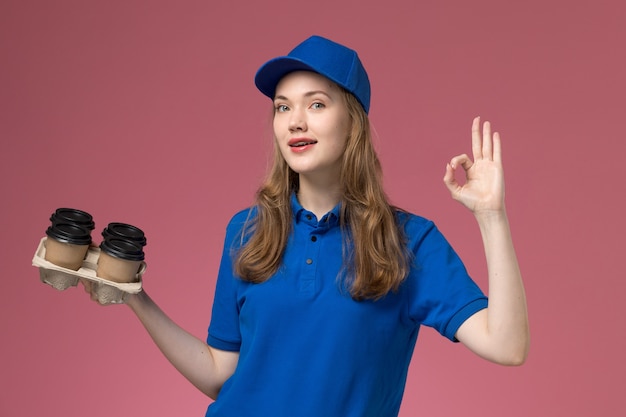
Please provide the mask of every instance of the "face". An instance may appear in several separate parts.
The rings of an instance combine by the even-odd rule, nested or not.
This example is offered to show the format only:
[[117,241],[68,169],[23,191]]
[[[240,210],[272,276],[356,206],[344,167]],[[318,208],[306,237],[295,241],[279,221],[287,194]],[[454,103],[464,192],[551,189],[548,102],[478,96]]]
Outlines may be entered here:
[[321,75],[306,71],[297,71],[284,76],[277,86],[274,102],[275,109],[273,127],[277,145],[290,168],[301,175],[336,181],[339,177],[342,157],[349,133],[350,120],[343,94],[339,86]]

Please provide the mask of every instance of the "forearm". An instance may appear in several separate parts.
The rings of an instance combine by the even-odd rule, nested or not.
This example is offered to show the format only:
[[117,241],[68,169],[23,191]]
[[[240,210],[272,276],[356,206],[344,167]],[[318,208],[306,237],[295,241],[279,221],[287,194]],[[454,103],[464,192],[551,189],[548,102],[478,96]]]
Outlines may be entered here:
[[184,330],[170,319],[144,291],[126,298],[126,303],[137,316],[144,326],[160,350],[176,369],[201,391],[210,397],[215,398],[225,380],[232,374],[233,360],[236,365],[236,353],[231,353],[216,351],[211,348],[203,341]]
[[489,295],[489,306],[486,312],[487,316],[486,324],[489,342],[501,362],[517,364],[525,360],[529,346],[529,332],[526,299],[521,274],[511,236],[510,228],[505,210],[480,214],[476,216],[482,236],[488,269]]

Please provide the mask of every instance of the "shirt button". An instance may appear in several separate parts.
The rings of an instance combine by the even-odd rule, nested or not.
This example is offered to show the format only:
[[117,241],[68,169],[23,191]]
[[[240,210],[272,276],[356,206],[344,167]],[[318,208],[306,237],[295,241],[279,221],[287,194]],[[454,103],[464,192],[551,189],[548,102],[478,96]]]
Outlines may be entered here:
[[306,217],[307,220],[311,220],[312,218],[313,217],[309,214],[307,214]]
[[313,263],[313,260],[309,258],[309,259],[306,260],[306,263],[309,265]]
[[317,237],[315,236],[311,236],[311,240],[312,242],[316,242],[317,241]]

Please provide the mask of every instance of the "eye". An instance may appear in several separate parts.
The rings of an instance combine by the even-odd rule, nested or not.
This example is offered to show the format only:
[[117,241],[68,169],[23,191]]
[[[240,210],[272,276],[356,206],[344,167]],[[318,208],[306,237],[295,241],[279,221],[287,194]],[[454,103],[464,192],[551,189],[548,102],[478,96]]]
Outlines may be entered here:
[[312,108],[316,110],[317,110],[325,108],[325,105],[323,103],[319,102],[315,102],[311,105],[311,109]]
[[275,106],[275,111],[278,112],[285,112],[289,110],[288,106],[281,104]]

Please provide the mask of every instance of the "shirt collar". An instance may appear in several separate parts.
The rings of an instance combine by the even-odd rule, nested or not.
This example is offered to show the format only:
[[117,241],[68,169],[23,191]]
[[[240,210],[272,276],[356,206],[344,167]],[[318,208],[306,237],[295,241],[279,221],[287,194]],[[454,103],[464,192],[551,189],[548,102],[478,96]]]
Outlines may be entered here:
[[305,222],[314,226],[320,226],[325,224],[329,227],[336,226],[339,222],[339,218],[341,206],[341,203],[337,204],[331,211],[327,213],[318,221],[316,220],[316,216],[311,212],[302,207],[297,198],[296,193],[291,193],[291,207],[296,223]]

